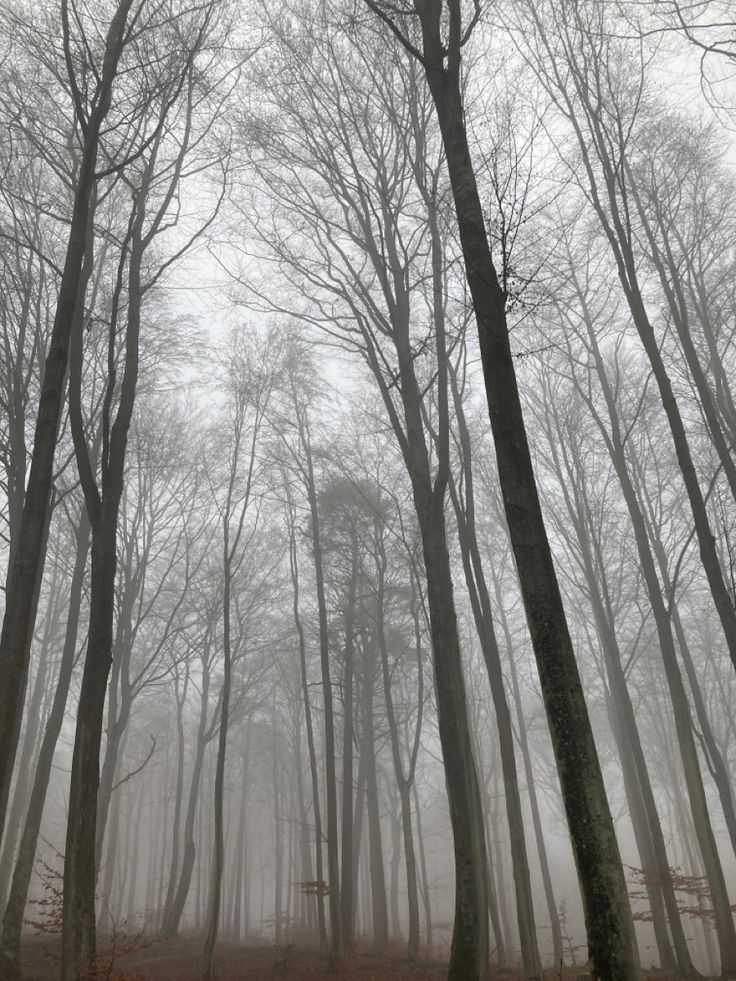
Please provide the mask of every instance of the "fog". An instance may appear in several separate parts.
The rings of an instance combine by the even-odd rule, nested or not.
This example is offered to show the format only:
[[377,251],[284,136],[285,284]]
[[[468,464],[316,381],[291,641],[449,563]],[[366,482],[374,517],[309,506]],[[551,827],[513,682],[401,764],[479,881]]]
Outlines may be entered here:
[[0,11],[0,559],[0,981],[361,977],[579,979],[736,978],[736,729],[736,395],[735,24],[730,4],[595,0],[264,0],[248,5],[228,0],[7,0]]

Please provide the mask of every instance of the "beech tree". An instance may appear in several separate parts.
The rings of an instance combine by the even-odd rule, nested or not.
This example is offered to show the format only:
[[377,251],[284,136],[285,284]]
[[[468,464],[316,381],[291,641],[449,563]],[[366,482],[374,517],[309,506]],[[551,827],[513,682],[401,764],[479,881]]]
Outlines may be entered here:
[[[407,50],[424,68],[443,140],[466,272],[478,327],[489,412],[506,515],[550,725],[583,895],[590,955],[598,976],[614,979],[638,977],[638,956],[619,852],[542,513],[532,467],[509,340],[504,291],[500,286],[489,244],[465,127],[460,76],[462,53],[480,19],[480,3],[464,23],[461,0],[417,2],[410,7],[398,7],[401,16],[418,21],[420,40],[415,45],[411,25],[404,27],[395,19],[394,8],[382,6],[379,0],[366,0],[370,8],[385,22]],[[464,969],[483,978],[486,966],[476,962]]]
[[[118,67],[128,40],[128,22],[133,0],[122,0],[112,7],[106,35],[90,47],[78,20],[73,26],[82,33],[73,35],[67,0],[61,4],[62,49],[51,52],[50,74],[58,72],[58,61],[64,60],[74,113],[73,129],[78,131],[80,141],[80,163],[75,181],[70,229],[42,385],[17,545],[6,585],[6,605],[0,644],[0,660],[4,681],[0,691],[0,827],[3,827],[21,719],[31,636],[35,618],[34,594],[43,568],[43,544],[50,499],[56,442],[62,413],[69,348],[78,296],[83,279],[83,268],[98,171],[100,135],[110,112]],[[95,47],[100,68],[86,63]],[[87,83],[88,72],[95,80],[91,87]],[[114,139],[115,124],[110,127]]]
[[731,875],[736,858],[734,612],[736,608],[735,323],[730,11],[720,2],[476,4],[475,0],[303,0],[241,7],[221,0],[104,0],[11,0],[0,13],[0,559],[6,586],[0,642],[0,975],[15,981],[49,948],[67,981],[112,975],[122,952],[134,949],[135,968],[207,975],[293,970],[429,970],[472,981],[504,969],[534,981],[550,970],[636,980],[644,963],[679,978],[736,971]]

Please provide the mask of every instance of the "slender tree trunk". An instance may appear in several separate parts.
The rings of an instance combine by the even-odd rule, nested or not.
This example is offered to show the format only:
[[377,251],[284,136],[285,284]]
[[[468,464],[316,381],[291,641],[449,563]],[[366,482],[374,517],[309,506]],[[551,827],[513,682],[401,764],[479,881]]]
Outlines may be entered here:
[[162,918],[161,933],[162,938],[169,938],[177,936],[181,919],[189,892],[196,855],[196,847],[194,833],[206,744],[207,716],[207,704],[210,683],[209,650],[204,655],[204,665],[201,695],[201,707],[187,809],[184,826],[182,861],[177,887],[174,893],[171,903],[165,906]]
[[[43,570],[44,554],[44,530],[47,524],[52,485],[55,450],[63,404],[70,339],[80,295],[100,132],[112,100],[112,89],[125,40],[126,21],[133,0],[119,0],[107,31],[97,99],[86,123],[83,149],[76,183],[69,236],[50,343],[43,374],[29,475],[27,480],[20,528],[13,563],[7,577],[5,611],[0,641],[0,828],[2,834],[20,728],[30,649],[36,614],[34,599]],[[66,30],[69,24],[65,1],[61,6]]]
[[210,899],[207,917],[207,928],[204,946],[204,961],[203,978],[208,981],[214,977],[214,951],[219,928],[222,893],[222,882],[225,856],[224,835],[224,788],[232,677],[231,621],[230,604],[231,600],[233,551],[230,547],[229,528],[230,510],[228,502],[224,525],[224,542],[223,547],[224,569],[223,616],[223,676],[220,703],[220,713],[213,802],[214,834]]
[[[108,817],[113,798],[115,777],[118,761],[123,754],[132,704],[132,696],[123,677],[124,667],[122,661],[130,656],[130,651],[121,651],[120,644],[115,644],[113,651],[113,676],[110,682],[108,721],[98,797],[98,811],[96,835],[97,849],[96,862],[99,867],[101,863]],[[124,614],[119,613],[118,623]]]
[[422,827],[421,810],[416,783],[414,781],[412,788],[415,807],[420,870],[421,874],[422,894],[425,917],[425,936],[430,958],[432,954],[433,938],[431,903],[431,895],[427,864]]
[[389,865],[389,904],[391,937],[396,940],[400,938],[401,932],[399,909],[399,871],[401,856],[400,840],[401,836],[400,803],[392,791],[390,798],[390,805],[388,809],[390,820],[391,859]]
[[[732,849],[736,856],[736,812],[731,784],[731,778],[723,753],[717,743],[705,703],[700,682],[692,657],[682,621],[676,603],[671,601],[670,606],[672,621],[679,650],[688,680],[699,728],[702,735],[708,767],[717,788]],[[672,585],[669,580],[669,573],[662,565],[660,559],[660,571],[665,592],[672,597]]]
[[[98,931],[103,932],[109,928],[115,921],[115,910],[111,907],[116,858],[119,852],[120,823],[122,804],[120,792],[111,795],[111,800],[108,809],[111,816],[109,833],[106,843],[107,847],[104,868],[100,866],[101,859],[95,862],[98,874],[102,871],[102,886],[100,907],[98,917]],[[118,901],[122,903],[124,891],[124,885],[118,882]],[[126,846],[123,852],[123,864],[126,870],[129,864]],[[126,829],[126,840],[129,835],[129,820]],[[133,864],[137,864],[137,860],[133,859]]]
[[281,944],[283,931],[283,898],[284,836],[283,832],[284,816],[284,809],[282,805],[282,791],[279,778],[280,770],[280,764],[276,733],[276,714],[274,701],[272,716],[273,744],[273,768],[272,772],[273,784],[274,827],[273,831],[275,871],[274,880],[274,931],[276,944]]
[[171,855],[167,890],[164,909],[169,909],[172,904],[175,892],[179,870],[179,857],[181,833],[181,818],[183,801],[185,753],[186,749],[183,716],[189,682],[189,668],[188,661],[185,665],[185,674],[183,688],[180,696],[177,676],[176,683],[177,764],[173,823],[171,835]]
[[[135,815],[132,819],[134,823],[132,850],[131,854],[126,853],[126,864],[130,866],[130,880],[128,890],[128,897],[126,919],[126,925],[128,930],[132,929],[136,909],[135,905],[137,888],[137,881],[140,863],[138,859],[140,852],[141,829],[143,824],[143,812],[145,801],[145,786],[140,787]],[[151,860],[151,867],[155,872],[156,862]],[[146,925],[143,921],[142,926]]]
[[288,517],[294,622],[297,630],[299,646],[302,694],[304,705],[310,770],[315,831],[315,857],[317,878],[315,889],[320,947],[323,954],[327,952],[327,941],[323,886],[323,874],[322,829],[318,769],[307,672],[305,635],[299,607],[299,586],[298,555],[296,545],[296,535],[293,511],[290,509]]
[[487,973],[488,945],[488,894],[484,826],[479,791],[471,745],[453,594],[452,577],[447,546],[444,513],[439,507],[426,505],[414,487],[421,527],[434,657],[435,686],[444,765],[447,773],[451,822],[453,829],[456,880],[455,921],[451,951],[449,981],[485,981]]
[[70,787],[64,869],[62,956],[61,981],[76,981],[83,970],[93,968],[96,955],[95,891],[97,875],[95,859],[95,837],[97,814],[97,792],[99,784],[99,751],[102,739],[104,706],[111,660],[116,560],[117,502],[110,502],[109,497],[102,514],[93,525],[89,636],[79,701]]
[[353,538],[351,545],[351,573],[345,612],[345,645],[343,695],[343,719],[342,818],[342,867],[341,888],[343,944],[348,945],[353,940],[354,892],[353,869],[353,811],[354,807],[353,760],[354,729],[353,724],[354,635],[355,602],[357,585],[357,562],[358,552],[357,541]]
[[517,723],[518,737],[523,759],[526,782],[541,874],[552,934],[554,966],[559,968],[564,962],[564,954],[558,906],[555,897],[542,823],[540,810],[524,713],[512,640],[507,617],[504,609],[500,581],[491,567],[491,572],[499,618],[502,628],[506,649]]
[[434,0],[422,0],[416,5],[422,28],[423,62],[437,113],[451,183],[466,272],[478,327],[485,384],[503,499],[552,738],[583,898],[590,956],[596,977],[610,981],[631,981],[639,976],[640,969],[632,919],[619,851],[537,491],[526,434],[506,322],[505,297],[494,268],[465,128],[460,81],[460,1],[448,0],[451,39],[449,50],[445,48],[440,32],[440,5]]
[[[589,345],[594,358],[607,408],[610,431],[599,420],[598,424],[605,441],[623,493],[634,531],[641,568],[653,613],[666,679],[672,700],[677,735],[696,832],[710,886],[719,938],[723,972],[736,972],[736,937],[725,880],[711,823],[692,728],[690,709],[677,660],[669,617],[661,591],[645,521],[627,464],[616,404],[591,321],[586,317]],[[686,955],[680,947],[677,952],[679,961]]]
[[[358,900],[360,895],[359,888],[360,861],[362,848],[365,807],[366,783],[368,761],[364,739],[360,737],[359,746],[359,759],[355,798],[354,817],[352,837],[353,843],[353,868],[354,906],[357,910]],[[358,705],[360,710],[362,706],[364,696],[362,690]],[[363,677],[363,686],[366,679]]]
[[51,638],[56,632],[62,600],[59,587],[59,571],[57,566],[50,587],[50,606],[47,612],[38,658],[38,666],[28,707],[26,725],[16,769],[15,787],[10,808],[0,863],[0,908],[4,908],[16,854],[16,847],[22,827],[22,818],[27,808],[31,777],[31,769],[42,719],[43,698],[49,665]]
[[252,715],[249,715],[246,728],[243,762],[242,788],[240,802],[240,810],[237,836],[236,857],[234,877],[234,894],[232,924],[232,931],[235,939],[240,941],[243,930],[242,908],[243,890],[243,882],[245,874],[246,824],[247,794],[250,766],[250,754],[252,734]]
[[[375,536],[378,544],[378,557],[377,619],[376,628],[381,659],[384,692],[395,776],[398,788],[401,829],[403,833],[407,889],[408,921],[407,959],[415,964],[419,957],[419,910],[417,872],[411,812],[411,789],[414,779],[422,718],[423,688],[422,655],[416,596],[412,603],[414,618],[418,675],[417,701],[419,708],[416,733],[407,776],[404,772],[401,756],[399,729],[394,708],[391,686],[391,675],[385,631],[385,579],[387,568],[387,560],[381,528],[376,526]],[[392,879],[391,890],[394,933],[398,933],[398,911],[394,914],[394,909],[398,910],[398,884],[394,882],[394,869],[398,869],[398,848],[392,856]],[[394,826],[392,809],[392,830],[394,834],[398,829],[398,821]]]
[[20,940],[24,913],[56,746],[63,723],[74,662],[79,621],[82,603],[85,567],[89,550],[90,526],[86,511],[83,507],[76,533],[76,549],[69,594],[69,606],[59,672],[53,701],[37,762],[22,836],[2,925],[2,939],[0,943],[0,976],[10,981],[16,981],[20,976]]
[[364,652],[364,674],[362,708],[363,753],[367,762],[366,777],[366,807],[367,813],[373,935],[373,950],[380,953],[384,950],[388,940],[388,913],[387,909],[385,875],[379,808],[377,770],[375,754],[374,702],[374,691],[376,656],[376,645],[372,638]]
[[[109,409],[116,386],[115,372],[111,370],[107,380],[107,410],[102,414],[103,445],[101,489],[97,489],[82,420],[81,406],[84,296],[79,297],[70,358],[70,418],[78,469],[92,528],[92,567],[89,634],[78,709],[70,788],[64,871],[61,981],[75,981],[82,970],[95,970],[96,945],[95,926],[96,839],[100,762],[105,700],[112,659],[118,518],[123,487],[128,432],[134,407],[138,374],[142,292],[140,275],[143,256],[142,232],[150,177],[148,173],[136,195],[128,264],[128,305],[125,338],[125,364],[114,423],[110,425]],[[109,328],[109,350],[114,350],[117,321],[116,314],[121,282],[118,278]],[[89,264],[92,254],[91,233],[84,261]]]
[[479,549],[475,524],[475,510],[470,441],[460,394],[453,376],[451,381],[461,442],[464,479],[464,503],[460,498],[455,480],[451,477],[449,486],[456,516],[464,573],[490,686],[495,713],[503,777],[516,901],[517,918],[525,979],[541,979],[543,975],[537,940],[532,888],[524,828],[524,819],[517,771],[513,729],[505,688],[502,665],[494,626],[490,597]]
[[319,620],[320,654],[325,724],[325,766],[327,817],[327,855],[329,890],[330,928],[330,941],[328,956],[330,966],[333,970],[340,964],[343,954],[343,931],[341,918],[340,877],[338,835],[335,735],[332,683],[330,675],[329,634],[320,533],[320,524],[311,450],[306,424],[302,418],[301,423],[301,440],[306,459],[306,488],[310,511],[313,556]]
[[499,891],[504,896],[503,870],[501,866],[496,866],[492,859],[494,838],[493,829],[496,825],[495,820],[495,809],[492,805],[488,781],[483,782],[486,843],[489,887],[488,909],[495,942],[495,956],[496,964],[500,967],[507,967],[507,953],[511,937],[505,914],[505,905],[499,901]]

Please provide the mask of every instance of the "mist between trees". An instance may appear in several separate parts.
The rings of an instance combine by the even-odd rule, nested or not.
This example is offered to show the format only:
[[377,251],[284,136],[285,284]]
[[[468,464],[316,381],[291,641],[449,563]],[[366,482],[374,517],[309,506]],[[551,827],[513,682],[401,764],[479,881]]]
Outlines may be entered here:
[[502,975],[630,981],[644,976],[736,978],[736,677],[736,401],[736,176],[734,172],[736,20],[721,0],[476,0],[101,0],[7,0],[0,11],[0,527],[4,585],[0,673],[0,979],[167,977],[166,959],[185,952],[187,978],[244,976],[269,947],[268,972],[296,975],[308,961],[324,976],[367,969],[477,981]]

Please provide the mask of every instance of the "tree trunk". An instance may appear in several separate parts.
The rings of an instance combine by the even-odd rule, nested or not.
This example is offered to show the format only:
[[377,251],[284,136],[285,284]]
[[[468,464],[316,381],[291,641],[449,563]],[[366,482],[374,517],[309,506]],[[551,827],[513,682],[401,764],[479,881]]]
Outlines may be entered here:
[[374,693],[376,654],[376,645],[371,637],[364,650],[362,713],[363,745],[362,752],[366,761],[366,808],[367,812],[373,934],[373,950],[378,953],[384,950],[388,940],[388,915],[386,897],[385,874],[381,831],[375,746],[374,711]]
[[300,432],[302,445],[306,458],[306,488],[310,511],[313,556],[319,620],[320,657],[325,723],[325,769],[327,816],[327,856],[329,889],[330,939],[328,958],[331,969],[335,969],[340,963],[343,955],[343,932],[341,918],[340,877],[338,832],[335,737],[332,683],[330,675],[329,632],[325,592],[318,506],[310,444],[306,424],[302,418]]
[[[590,350],[593,355],[606,403],[611,433],[598,421],[623,493],[634,531],[641,568],[654,617],[665,674],[672,701],[677,735],[695,827],[711,891],[720,947],[723,972],[736,972],[736,936],[723,872],[711,823],[693,734],[690,710],[679,667],[669,617],[661,591],[645,521],[627,465],[616,405],[591,321],[586,318]],[[685,951],[678,949],[678,959],[685,956]]]
[[524,819],[517,771],[513,729],[494,624],[489,592],[477,539],[472,471],[471,447],[460,394],[453,376],[451,382],[462,451],[462,465],[464,477],[464,503],[460,498],[455,480],[451,477],[449,486],[456,516],[464,573],[474,618],[483,654],[495,712],[503,777],[516,901],[517,919],[525,979],[541,979],[543,975],[537,940],[530,872],[524,830]]
[[201,694],[201,708],[186,816],[184,825],[182,863],[177,886],[172,899],[164,908],[160,933],[163,939],[177,936],[180,922],[189,892],[196,854],[194,831],[206,744],[207,714],[207,704],[210,683],[209,650],[206,650],[203,660],[203,676]]
[[60,589],[58,566],[50,585],[50,602],[47,610],[38,658],[38,665],[27,712],[27,721],[17,764],[14,789],[0,862],[0,908],[5,908],[18,839],[22,826],[22,818],[28,806],[28,792],[31,781],[31,768],[34,758],[38,734],[42,719],[43,698],[49,666],[49,649],[58,626],[59,616],[64,597]]
[[207,917],[207,929],[204,947],[204,980],[209,981],[214,975],[214,951],[219,928],[224,862],[224,785],[232,678],[231,616],[230,609],[233,553],[230,548],[229,531],[230,510],[228,506],[225,519],[223,554],[224,558],[223,627],[223,676],[220,703],[220,713],[213,802],[214,834],[210,899]]
[[8,981],[17,981],[20,976],[20,942],[23,919],[43,813],[57,741],[62,728],[75,657],[78,628],[82,603],[84,576],[89,549],[90,527],[86,511],[83,507],[76,533],[76,549],[69,596],[69,606],[60,666],[53,703],[46,727],[37,762],[22,836],[2,925],[2,939],[0,943],[0,975]]
[[171,854],[167,890],[164,909],[169,909],[172,904],[176,888],[179,866],[179,856],[181,840],[181,820],[184,784],[185,742],[183,714],[189,682],[189,668],[188,661],[185,665],[185,673],[183,689],[180,696],[178,684],[178,675],[175,681],[177,743],[177,764],[173,823],[171,835]]
[[323,885],[322,829],[317,760],[309,692],[306,658],[306,643],[299,605],[299,582],[298,559],[294,513],[290,503],[288,518],[290,553],[290,566],[292,582],[293,614],[299,642],[300,668],[302,694],[304,705],[310,770],[315,831],[315,857],[317,878],[315,889],[320,948],[324,955],[327,951],[327,945]]
[[[113,85],[125,39],[125,28],[132,0],[119,0],[107,31],[104,57],[96,103],[86,123],[84,142],[75,190],[70,230],[51,338],[43,374],[29,475],[26,486],[20,529],[12,567],[9,571],[6,584],[6,603],[0,642],[0,747],[0,836],[3,830],[23,707],[30,649],[36,614],[34,599],[43,570],[44,556],[44,530],[47,524],[52,484],[55,451],[64,396],[70,339],[77,306],[81,301],[81,285],[95,179],[95,170],[100,132],[111,103]],[[68,27],[65,2],[62,11]]]
[[[81,413],[84,306],[80,296],[71,344],[69,409],[77,465],[92,529],[92,567],[89,634],[78,711],[70,786],[64,869],[62,946],[62,981],[75,981],[81,971],[95,970],[95,910],[97,809],[100,774],[100,753],[107,686],[112,660],[118,518],[123,488],[128,433],[134,407],[138,375],[142,293],[140,276],[143,257],[142,233],[150,174],[146,175],[135,197],[128,265],[128,306],[125,333],[125,366],[119,388],[119,405],[111,427],[109,409],[116,387],[115,371],[109,373],[106,386],[107,410],[102,414],[103,448],[100,490],[96,485]],[[116,317],[121,282],[118,278],[109,327],[109,350],[114,350],[118,325]],[[92,259],[91,233],[84,263]]]
[[343,944],[348,945],[353,940],[354,895],[353,866],[353,804],[354,800],[353,773],[353,752],[354,738],[353,715],[354,641],[354,620],[357,583],[357,563],[358,551],[357,542],[353,538],[351,557],[351,574],[344,618],[345,646],[343,690],[343,757],[342,780],[342,867],[341,888]]
[[95,889],[96,885],[95,840],[99,778],[99,752],[102,739],[104,707],[111,661],[116,559],[117,502],[108,501],[98,521],[93,523],[89,636],[79,701],[70,786],[64,869],[62,953],[61,981],[77,981],[81,972],[93,967],[96,955]]
[[435,688],[444,765],[447,777],[450,814],[453,831],[456,881],[455,922],[450,958],[449,981],[484,981],[487,975],[488,943],[488,905],[487,864],[482,809],[471,744],[453,593],[452,577],[446,538],[444,513],[440,507],[428,507],[414,488],[421,528],[434,657]]
[[[411,813],[411,788],[413,784],[422,722],[423,686],[421,636],[415,594],[412,603],[415,632],[418,681],[417,702],[419,706],[416,729],[408,774],[404,774],[400,745],[399,728],[395,714],[391,686],[391,675],[385,631],[385,579],[387,568],[387,558],[381,528],[377,526],[375,534],[378,544],[378,555],[377,619],[376,628],[381,658],[383,684],[395,776],[399,792],[400,818],[403,835],[407,886],[408,923],[407,958],[411,963],[417,963],[419,956],[419,905],[416,861]],[[398,866],[398,850],[396,846],[392,859],[392,875],[391,890],[394,933],[398,934],[398,912],[393,916],[394,904],[398,907],[398,885],[394,881],[394,868]],[[396,833],[399,825],[394,826],[392,808],[392,830]],[[392,840],[394,847],[398,844]],[[413,586],[414,595],[417,589]]]
[[422,889],[422,894],[425,916],[425,938],[428,950],[428,955],[431,960],[433,941],[431,901],[431,897],[429,880],[422,828],[421,809],[415,781],[412,786],[415,807],[417,830],[417,837],[420,865]]
[[491,572],[498,612],[505,642],[515,708],[519,743],[522,753],[527,787],[541,873],[552,934],[554,964],[557,969],[565,962],[559,913],[554,891],[544,835],[528,737],[513,649],[513,645],[507,617],[504,609],[500,583],[491,566]]
[[[478,327],[485,384],[503,499],[554,748],[583,897],[589,949],[595,976],[606,981],[630,981],[640,976],[638,954],[621,859],[538,496],[525,429],[506,322],[505,299],[494,268],[465,129],[460,82],[460,48],[449,51],[450,64],[445,68],[445,53],[432,3],[422,3],[419,9],[422,24],[424,61],[428,83],[435,103],[450,176],[466,272]],[[450,0],[451,17],[460,20],[459,0]]]

